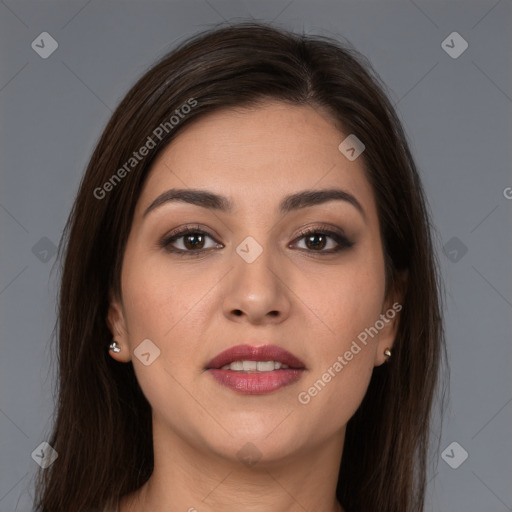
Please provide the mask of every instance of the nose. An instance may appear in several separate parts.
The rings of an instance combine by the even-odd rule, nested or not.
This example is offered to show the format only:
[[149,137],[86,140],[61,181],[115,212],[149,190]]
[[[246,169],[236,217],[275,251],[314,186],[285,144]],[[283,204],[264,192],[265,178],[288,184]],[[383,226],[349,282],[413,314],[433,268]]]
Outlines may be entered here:
[[273,324],[283,322],[289,315],[291,307],[291,291],[286,281],[287,268],[284,261],[272,256],[269,250],[264,249],[254,261],[246,260],[237,253],[233,253],[234,267],[225,283],[225,287],[223,291],[223,312],[230,321],[245,322],[253,324]]

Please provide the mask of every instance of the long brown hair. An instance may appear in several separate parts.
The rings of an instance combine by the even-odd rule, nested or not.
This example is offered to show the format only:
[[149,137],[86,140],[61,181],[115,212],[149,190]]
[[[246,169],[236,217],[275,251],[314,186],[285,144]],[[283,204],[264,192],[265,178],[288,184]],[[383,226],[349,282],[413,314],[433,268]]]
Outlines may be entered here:
[[[59,254],[64,250],[58,316],[58,400],[53,428],[48,440],[59,456],[52,465],[38,474],[35,505],[39,512],[83,512],[116,504],[119,498],[145,484],[154,468],[150,406],[139,386],[131,363],[119,364],[107,354],[112,337],[106,322],[110,296],[120,297],[120,279],[124,250],[138,197],[155,157],[187,124],[216,109],[254,105],[266,98],[326,109],[348,134],[354,134],[367,146],[362,156],[366,173],[375,194],[385,257],[387,290],[396,289],[405,270],[408,274],[403,297],[400,323],[390,362],[375,369],[364,401],[348,423],[337,488],[338,499],[348,511],[417,512],[424,508],[431,413],[441,374],[439,370],[445,351],[441,311],[442,293],[429,213],[421,182],[400,122],[382,83],[367,60],[350,46],[322,36],[299,35],[261,23],[243,23],[211,30],[193,37],[163,58],[138,80],[114,112],[95,149],[84,176],[62,237]],[[152,148],[134,161],[134,152],[145,145]]]

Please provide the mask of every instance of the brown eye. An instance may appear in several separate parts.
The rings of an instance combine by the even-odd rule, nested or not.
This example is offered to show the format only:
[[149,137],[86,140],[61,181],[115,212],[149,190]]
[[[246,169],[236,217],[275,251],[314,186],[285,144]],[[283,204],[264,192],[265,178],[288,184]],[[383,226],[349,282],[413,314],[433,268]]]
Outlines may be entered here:
[[190,250],[197,249],[202,249],[204,245],[205,241],[205,235],[198,233],[190,233],[183,236],[183,244],[186,248]]
[[[160,246],[170,252],[181,254],[189,254],[194,253],[198,255],[207,250],[216,247],[222,247],[222,244],[217,243],[209,233],[199,229],[186,228],[170,234],[162,239]],[[214,241],[208,247],[206,244],[208,239]]]
[[305,242],[306,246],[310,249],[324,249],[327,243],[327,236],[320,233],[309,235],[305,237]]
[[300,237],[295,240],[300,241],[304,239],[305,250],[309,250],[309,252],[315,252],[328,254],[338,252],[346,248],[352,247],[355,244],[349,240],[343,233],[321,228],[314,228],[302,232]]
[[[167,251],[179,255],[200,256],[210,249],[225,247],[219,243],[208,233],[201,229],[193,227],[187,227],[180,230],[173,232],[162,239],[159,245]],[[298,247],[303,251],[321,254],[332,254],[355,245],[341,232],[337,232],[329,229],[319,228],[304,230],[292,245],[297,245],[304,240],[304,247]],[[211,240],[210,245],[207,245],[209,239]]]

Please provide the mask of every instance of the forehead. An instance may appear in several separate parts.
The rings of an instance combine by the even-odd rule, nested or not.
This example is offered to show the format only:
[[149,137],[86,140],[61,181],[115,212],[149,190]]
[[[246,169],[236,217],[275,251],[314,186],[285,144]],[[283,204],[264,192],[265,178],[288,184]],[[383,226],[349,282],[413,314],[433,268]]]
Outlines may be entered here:
[[278,202],[282,196],[300,190],[340,187],[357,196],[370,212],[374,209],[372,188],[366,178],[363,159],[349,160],[339,151],[338,146],[347,136],[328,113],[319,107],[290,105],[279,102],[266,102],[256,107],[219,110],[200,117],[182,131],[156,158],[146,182],[138,204],[139,214],[159,194],[168,189],[177,187],[209,190],[230,197],[237,206],[243,199],[253,207],[263,206],[268,210],[269,202]]

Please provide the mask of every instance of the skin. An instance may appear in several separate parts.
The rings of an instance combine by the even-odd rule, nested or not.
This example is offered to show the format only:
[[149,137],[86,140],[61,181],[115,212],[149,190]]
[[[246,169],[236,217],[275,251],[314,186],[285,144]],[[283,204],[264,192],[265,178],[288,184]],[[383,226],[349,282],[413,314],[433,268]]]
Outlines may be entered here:
[[[377,321],[401,297],[385,296],[384,258],[374,193],[365,175],[362,157],[350,162],[337,148],[346,135],[322,109],[268,101],[250,109],[231,109],[209,114],[190,125],[157,157],[137,203],[123,262],[120,298],[112,297],[107,322],[122,351],[109,354],[120,363],[132,361],[140,386],[152,407],[155,469],[147,484],[121,500],[121,512],[164,511],[231,512],[340,511],[335,492],[347,423],[364,398],[374,366],[385,363],[384,349],[392,347],[398,324],[398,314],[307,404],[299,403],[298,394],[309,389],[350,346],[360,333]],[[299,381],[266,395],[242,395],[217,383],[205,369],[206,363],[226,348],[247,342],[253,345],[278,344],[305,362],[306,370]],[[221,212],[179,201],[165,203],[143,217],[143,212],[158,195],[171,188],[195,188],[227,196],[235,204],[232,213]],[[355,196],[364,209],[364,216],[348,201],[333,200],[280,215],[276,207],[284,196],[292,193],[338,187]],[[203,256],[179,256],[159,246],[158,241],[175,228],[196,223],[210,235],[203,239]],[[354,245],[334,254],[324,253],[338,244],[331,237],[307,245],[308,237],[299,238],[301,228],[315,228],[327,223],[343,231]],[[236,247],[249,235],[263,247],[262,255],[249,264],[237,254]],[[133,352],[147,338],[160,350],[160,356],[146,367]],[[252,467],[241,462],[236,454],[250,441],[257,449],[260,458]],[[178,249],[187,250],[182,237],[172,243]]]

